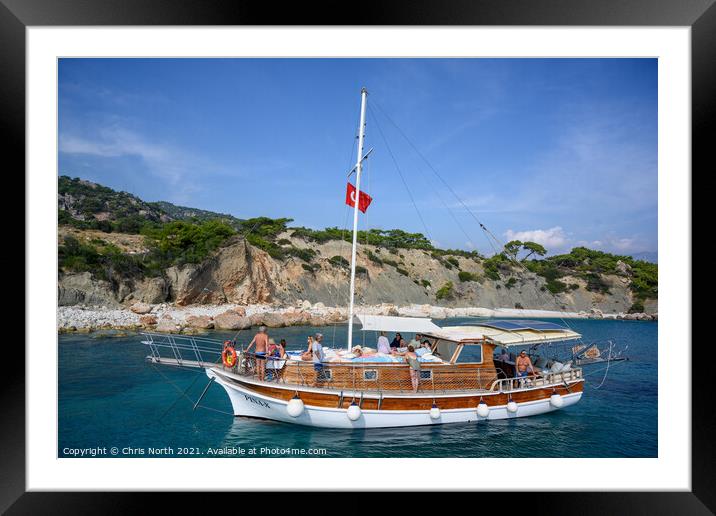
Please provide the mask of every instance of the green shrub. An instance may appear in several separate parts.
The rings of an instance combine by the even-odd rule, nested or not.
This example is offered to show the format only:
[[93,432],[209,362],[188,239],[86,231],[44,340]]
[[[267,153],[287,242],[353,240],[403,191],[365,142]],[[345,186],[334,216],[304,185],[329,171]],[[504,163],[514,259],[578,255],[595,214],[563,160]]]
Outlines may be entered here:
[[406,270],[402,268],[398,267],[396,267],[396,271],[400,274],[405,276],[409,276],[409,272]]
[[607,294],[610,292],[609,285],[603,278],[599,273],[594,272],[590,272],[583,275],[583,277],[587,282],[585,289],[592,292],[597,292]]
[[567,284],[558,280],[551,279],[546,281],[546,289],[550,291],[552,294],[556,294],[564,292],[567,290]]
[[636,300],[629,309],[627,313],[643,313],[645,312],[645,308],[643,302],[640,300]]
[[367,275],[368,274],[368,270],[364,267],[359,265],[356,265],[355,270],[356,274],[363,274]]
[[341,256],[336,255],[330,258],[329,261],[332,265],[339,267],[349,267],[350,263],[347,259]]
[[170,265],[188,263],[199,263],[235,233],[234,229],[227,224],[216,220],[210,220],[205,222],[197,223],[178,221],[167,223],[156,229],[151,229],[146,232],[148,244],[165,264]]
[[[369,250],[367,250],[366,253],[367,258],[371,261],[379,265],[383,263],[383,261],[377,256]],[[378,250],[375,251],[378,252]]]
[[439,300],[452,298],[454,294],[453,286],[454,288],[453,282],[449,281],[442,286],[440,288],[436,293],[436,299]]
[[427,288],[427,287],[431,286],[431,285],[430,281],[426,279],[422,279],[420,283],[421,283],[422,286]]
[[291,246],[283,251],[286,256],[294,256],[306,262],[311,262],[316,255],[316,251],[312,249],[308,248],[299,248]]
[[446,260],[448,262],[452,265],[456,267],[459,267],[459,262],[456,258],[452,257],[447,257]]
[[471,281],[476,282],[480,280],[480,278],[479,274],[473,273],[466,271],[461,271],[458,273],[458,277],[461,282],[466,282]]
[[505,287],[509,289],[513,288],[516,285],[517,281],[515,277],[510,277],[505,284]]

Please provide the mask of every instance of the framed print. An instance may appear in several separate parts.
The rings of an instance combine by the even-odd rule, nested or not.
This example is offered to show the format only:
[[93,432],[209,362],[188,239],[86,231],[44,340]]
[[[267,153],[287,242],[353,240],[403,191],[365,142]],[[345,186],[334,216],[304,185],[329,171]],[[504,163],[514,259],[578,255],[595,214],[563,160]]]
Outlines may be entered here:
[[269,13],[247,5],[152,2],[137,8],[117,5],[4,1],[2,9],[3,115],[10,130],[8,141],[26,175],[26,339],[24,353],[12,348],[6,388],[3,475],[3,509],[20,514],[54,505],[71,512],[140,506],[128,491],[488,491],[547,504],[577,503],[581,512],[708,513],[714,509],[711,413],[700,345],[693,345],[691,306],[691,169],[708,162],[713,104],[716,10],[711,2],[619,3],[468,4],[416,8],[395,3],[350,22],[314,7]]

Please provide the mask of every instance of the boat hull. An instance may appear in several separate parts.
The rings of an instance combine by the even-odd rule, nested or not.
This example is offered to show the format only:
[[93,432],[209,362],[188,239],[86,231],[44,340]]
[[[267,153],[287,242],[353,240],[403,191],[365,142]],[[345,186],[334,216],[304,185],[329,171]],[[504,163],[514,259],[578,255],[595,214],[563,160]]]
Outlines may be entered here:
[[[438,418],[431,417],[430,409],[387,410],[362,408],[359,418],[354,421],[348,418],[346,408],[320,406],[305,404],[302,414],[297,417],[290,416],[287,409],[289,400],[267,395],[258,391],[250,385],[240,382],[236,382],[212,369],[207,369],[207,374],[226,390],[233,408],[234,415],[267,419],[308,426],[345,429],[399,427],[478,422],[488,420],[508,419],[542,414],[567,407],[578,402],[582,397],[581,385],[578,391],[561,394],[562,404],[560,408],[553,406],[547,397],[518,402],[516,412],[510,412],[506,403],[490,403],[488,416],[484,417],[478,416],[475,403],[462,407],[440,409]],[[449,406],[454,397],[444,396],[435,396],[436,405]],[[504,395],[499,400],[505,401]]]

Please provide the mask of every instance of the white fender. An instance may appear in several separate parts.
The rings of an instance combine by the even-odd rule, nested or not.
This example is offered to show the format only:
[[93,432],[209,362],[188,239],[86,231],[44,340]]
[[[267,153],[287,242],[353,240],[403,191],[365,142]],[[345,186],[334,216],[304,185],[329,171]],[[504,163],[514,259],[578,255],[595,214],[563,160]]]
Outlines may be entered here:
[[485,418],[488,417],[490,410],[488,405],[483,401],[481,401],[477,406],[477,412],[478,416]]
[[287,412],[290,416],[295,418],[300,416],[304,411],[304,403],[297,395],[289,401],[286,408]]
[[510,400],[507,404],[507,411],[510,413],[516,413],[518,409],[518,407],[517,403],[510,399]]
[[354,402],[348,407],[347,412],[347,417],[352,421],[357,421],[361,416],[361,408]]
[[550,398],[550,405],[555,408],[560,408],[564,405],[564,401],[561,395],[556,393],[553,393]]
[[436,404],[433,404],[431,409],[430,410],[430,417],[431,419],[436,420],[440,418],[440,409],[438,408]]

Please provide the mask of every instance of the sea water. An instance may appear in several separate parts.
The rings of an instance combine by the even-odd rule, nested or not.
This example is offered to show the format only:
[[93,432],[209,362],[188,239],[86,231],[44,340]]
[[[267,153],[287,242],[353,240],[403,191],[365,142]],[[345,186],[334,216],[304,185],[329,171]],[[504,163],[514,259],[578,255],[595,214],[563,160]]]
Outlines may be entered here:
[[[657,326],[655,322],[600,320],[568,320],[569,327],[582,334],[585,342],[612,340],[621,348],[627,345],[628,361],[613,362],[607,372],[603,363],[585,369],[586,381],[583,397],[577,404],[545,415],[493,421],[400,428],[348,430],[326,429],[232,416],[229,399],[222,387],[212,384],[198,408],[193,407],[209,380],[203,372],[149,364],[144,358],[149,354],[138,333],[118,337],[100,333],[59,335],[58,362],[58,457],[299,457],[303,456],[348,457],[657,457]],[[268,330],[274,340],[287,339],[289,349],[304,348],[307,334],[323,332],[325,345],[342,346],[347,332],[345,324],[332,327],[293,327]],[[207,336],[218,339],[237,337],[237,342],[246,346],[253,333],[246,329],[240,333],[212,331]],[[435,322],[439,325],[470,323],[478,320],[463,318]],[[375,347],[375,334],[366,335],[366,344]]]

